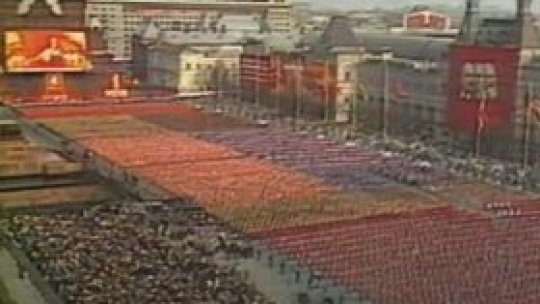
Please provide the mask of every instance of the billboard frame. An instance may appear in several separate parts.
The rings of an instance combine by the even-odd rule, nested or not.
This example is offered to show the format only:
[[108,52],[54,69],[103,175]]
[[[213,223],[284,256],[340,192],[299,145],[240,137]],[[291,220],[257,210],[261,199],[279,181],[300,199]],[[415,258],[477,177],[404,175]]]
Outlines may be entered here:
[[[49,27],[26,27],[22,28],[18,27],[6,27],[1,29],[0,36],[1,47],[0,48],[0,70],[6,75],[31,75],[53,73],[80,74],[91,73],[95,68],[92,54],[93,52],[93,46],[91,36],[91,30],[87,27],[71,27],[51,26]],[[8,32],[18,32],[46,31],[77,32],[85,34],[86,50],[86,57],[89,61],[91,66],[88,70],[46,70],[24,71],[10,71],[7,66],[7,56],[6,51],[7,45],[6,36]]]

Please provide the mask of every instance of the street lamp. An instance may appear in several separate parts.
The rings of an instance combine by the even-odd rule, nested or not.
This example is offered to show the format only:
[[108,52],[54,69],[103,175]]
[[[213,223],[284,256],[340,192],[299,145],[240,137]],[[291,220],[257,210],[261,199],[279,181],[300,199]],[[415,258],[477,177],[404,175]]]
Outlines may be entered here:
[[368,101],[369,99],[369,95],[366,88],[363,84],[359,82],[358,78],[359,78],[357,74],[355,82],[356,83],[354,93],[354,100],[352,106],[352,115],[351,120],[352,118],[353,129],[355,133],[358,131],[358,118],[360,109],[360,105],[359,94],[362,94],[362,98],[364,103]]
[[527,85],[527,89],[524,100],[524,107],[525,113],[523,137],[523,161],[522,165],[525,170],[529,166],[530,156],[530,148],[532,128],[532,112],[534,105],[535,94],[533,85],[534,84],[530,83]]
[[383,71],[384,75],[383,94],[382,115],[381,124],[382,124],[381,129],[382,135],[384,142],[387,142],[388,137],[388,133],[389,121],[388,122],[389,107],[389,62],[393,57],[393,53],[390,48],[384,48],[381,54],[380,58],[383,63]]
[[328,123],[330,119],[330,91],[329,93],[330,87],[329,83],[331,80],[330,81],[329,69],[329,65],[327,59],[325,59],[324,64],[324,119],[325,123]]
[[261,62],[263,57],[263,55],[259,54],[257,54],[257,61],[256,59],[257,64],[256,68],[257,72],[256,74],[255,89],[255,106],[258,110],[258,108],[260,104],[260,90],[261,72],[262,66]]
[[273,60],[273,62],[275,82],[274,87],[275,85],[274,100],[274,106],[276,117],[278,117],[280,113],[280,95],[278,95],[282,93],[280,91],[281,79],[281,61],[279,57],[275,56]]
[[302,113],[301,110],[302,87],[303,81],[302,72],[303,74],[303,63],[302,58],[300,54],[297,54],[296,64],[295,69],[295,120],[294,118],[295,124],[295,129],[297,130],[299,126],[299,120]]
[[217,91],[217,98],[218,102],[222,102],[223,96],[223,69],[222,71],[223,67],[220,65],[219,64],[216,71]]

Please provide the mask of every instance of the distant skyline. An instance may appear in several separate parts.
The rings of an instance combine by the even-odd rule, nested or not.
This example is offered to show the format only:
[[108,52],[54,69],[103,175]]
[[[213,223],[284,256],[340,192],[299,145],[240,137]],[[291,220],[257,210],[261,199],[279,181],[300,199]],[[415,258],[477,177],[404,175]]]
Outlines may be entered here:
[[[401,0],[397,1],[393,0],[340,0],[333,1],[323,0],[295,0],[301,2],[310,2],[314,7],[321,8],[351,9],[372,8],[378,7],[383,8],[401,7],[409,5],[422,4],[437,6],[438,5],[453,6],[458,7],[465,4],[465,0],[452,1],[444,0]],[[482,6],[487,7],[497,7],[503,10],[513,11],[515,8],[515,0],[481,0]],[[535,0],[533,5],[535,12],[540,12],[540,0]]]

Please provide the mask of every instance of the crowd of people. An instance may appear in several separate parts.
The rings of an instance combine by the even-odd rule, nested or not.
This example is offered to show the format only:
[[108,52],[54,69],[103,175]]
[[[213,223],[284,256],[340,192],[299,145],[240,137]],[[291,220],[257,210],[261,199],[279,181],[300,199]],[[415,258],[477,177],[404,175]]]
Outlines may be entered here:
[[504,162],[496,159],[473,157],[462,151],[453,149],[446,149],[417,141],[413,141],[406,143],[393,140],[391,141],[385,141],[375,136],[366,139],[366,143],[373,148],[386,150],[405,156],[409,161],[423,162],[432,166],[445,169],[452,173],[482,180],[493,184],[510,187],[522,190],[535,191],[540,191],[540,175],[534,168],[530,167],[526,169],[521,165],[516,163]]
[[[383,140],[379,135],[365,136],[362,143],[378,150],[392,151],[405,158],[402,166],[392,161],[391,167],[375,168],[377,172],[386,177],[411,185],[428,185],[434,182],[440,182],[439,177],[444,182],[448,176],[441,176],[437,174],[432,174],[434,168],[444,169],[449,172],[483,180],[490,183],[522,190],[533,191],[540,191],[540,172],[531,167],[526,169],[520,164],[502,161],[485,157],[471,157],[470,153],[457,149],[450,149],[446,143],[437,143],[433,137],[423,135],[419,136],[418,140],[412,139],[407,142],[403,142],[395,140]],[[358,137],[348,133],[346,137],[352,140]],[[419,165],[410,166],[414,162]],[[255,113],[261,110],[253,110]]]
[[38,215],[17,215],[10,218],[7,232],[10,239],[27,253],[32,263],[62,298],[69,303],[269,303],[248,281],[247,273],[241,270],[239,260],[252,255],[252,248],[240,235],[223,228],[217,220],[200,210],[188,209],[180,204],[165,204],[161,202],[131,203],[123,202],[74,211],[61,211]]

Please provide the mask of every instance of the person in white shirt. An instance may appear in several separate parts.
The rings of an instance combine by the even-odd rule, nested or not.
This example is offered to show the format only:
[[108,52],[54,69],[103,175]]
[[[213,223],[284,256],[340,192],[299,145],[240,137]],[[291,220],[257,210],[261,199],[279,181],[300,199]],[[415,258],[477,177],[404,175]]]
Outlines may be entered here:
[[[33,6],[37,1],[38,0],[21,0],[18,6],[17,10],[17,14],[20,15],[25,15],[29,14]],[[61,5],[58,0],[44,0],[47,5],[49,6],[50,10],[53,15],[59,16],[63,15],[63,11]]]

